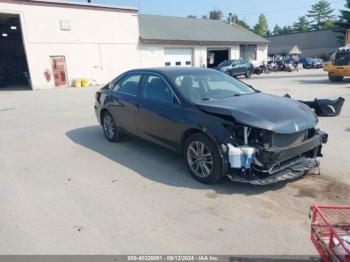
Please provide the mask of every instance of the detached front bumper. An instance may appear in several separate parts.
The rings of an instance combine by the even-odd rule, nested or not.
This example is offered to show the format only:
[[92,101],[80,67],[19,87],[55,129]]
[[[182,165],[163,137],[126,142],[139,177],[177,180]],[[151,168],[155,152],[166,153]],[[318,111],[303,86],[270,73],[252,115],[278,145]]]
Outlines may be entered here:
[[228,176],[231,181],[248,183],[256,185],[264,185],[271,184],[286,180],[291,180],[296,179],[312,172],[319,166],[319,162],[316,159],[317,156],[321,156],[321,150],[322,144],[327,142],[328,134],[318,131],[312,138],[308,139],[301,143],[287,147],[270,147],[257,149],[254,162],[249,170],[243,170],[232,169]]

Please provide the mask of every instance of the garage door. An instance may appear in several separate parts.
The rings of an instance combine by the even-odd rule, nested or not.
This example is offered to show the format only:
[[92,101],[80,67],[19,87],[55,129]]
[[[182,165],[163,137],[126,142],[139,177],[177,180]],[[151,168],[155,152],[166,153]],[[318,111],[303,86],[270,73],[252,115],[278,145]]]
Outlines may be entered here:
[[165,66],[185,66],[189,67],[192,66],[193,57],[192,50],[193,49],[181,49],[165,48],[164,54],[165,58],[164,63]]

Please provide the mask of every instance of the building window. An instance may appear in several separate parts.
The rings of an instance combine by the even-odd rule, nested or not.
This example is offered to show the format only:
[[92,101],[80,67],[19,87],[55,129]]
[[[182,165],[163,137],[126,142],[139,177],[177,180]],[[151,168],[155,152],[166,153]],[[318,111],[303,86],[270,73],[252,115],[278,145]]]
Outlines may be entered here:
[[191,65],[192,64],[191,61],[186,61],[186,65]]
[[257,58],[257,45],[242,45],[244,44],[240,45],[240,59],[251,60],[256,60]]
[[171,62],[165,62],[165,66],[171,66]]
[[181,66],[181,62],[176,62],[176,66]]

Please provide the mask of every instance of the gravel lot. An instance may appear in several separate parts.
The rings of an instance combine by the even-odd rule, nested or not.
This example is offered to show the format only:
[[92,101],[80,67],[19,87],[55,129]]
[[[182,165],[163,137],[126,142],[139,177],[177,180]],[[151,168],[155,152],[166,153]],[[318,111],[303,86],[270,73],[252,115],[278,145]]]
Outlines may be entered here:
[[330,135],[329,143],[323,148],[325,157],[321,159],[321,176],[309,176],[294,182],[266,187],[257,187],[224,181],[218,185],[206,186],[194,181],[186,170],[181,158],[171,152],[135,138],[129,138],[118,144],[108,143],[103,136],[101,128],[97,125],[93,110],[95,88],[83,89],[67,89],[40,91],[0,91],[0,254],[249,254],[291,254],[312,255],[316,253],[309,239],[309,222],[308,213],[310,204],[350,204],[350,163],[349,159],[350,139],[350,82],[332,84],[328,82],[326,74],[319,69],[291,73],[274,73],[253,78],[247,81],[256,88],[270,93],[283,95],[287,93],[298,99],[331,98],[342,96],[347,99],[341,117],[320,119],[320,127]]

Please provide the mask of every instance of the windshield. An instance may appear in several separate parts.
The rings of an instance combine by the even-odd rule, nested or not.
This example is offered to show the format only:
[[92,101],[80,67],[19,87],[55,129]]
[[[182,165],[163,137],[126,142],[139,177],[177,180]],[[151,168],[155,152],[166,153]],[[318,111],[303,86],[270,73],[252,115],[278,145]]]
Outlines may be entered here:
[[233,61],[226,60],[222,62],[218,65],[219,68],[229,66],[231,65]]
[[307,61],[305,62],[312,63],[313,61],[313,59],[309,58],[304,59]]
[[244,95],[256,93],[252,88],[241,82],[237,80],[232,77],[218,71],[204,70],[202,71],[174,72],[169,76],[174,85],[183,96],[188,100],[192,102],[197,102],[203,100],[213,100],[226,98],[228,97]]

